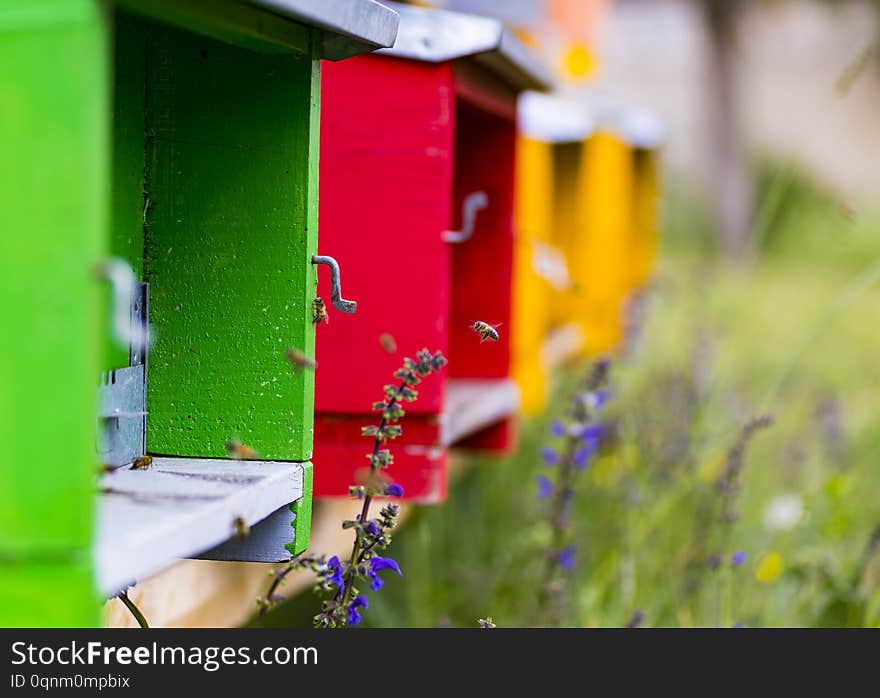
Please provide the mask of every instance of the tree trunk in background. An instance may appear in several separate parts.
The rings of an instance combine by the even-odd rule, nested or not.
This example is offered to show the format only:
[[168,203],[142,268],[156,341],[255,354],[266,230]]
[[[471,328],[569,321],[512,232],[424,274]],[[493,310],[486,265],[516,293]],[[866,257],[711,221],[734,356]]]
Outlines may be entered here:
[[744,5],[743,0],[699,0],[708,37],[708,58],[706,76],[707,121],[709,131],[714,215],[721,248],[726,258],[736,262],[743,262],[749,253],[751,230],[752,202],[751,184],[746,152],[741,140],[738,115],[736,56],[737,23]]

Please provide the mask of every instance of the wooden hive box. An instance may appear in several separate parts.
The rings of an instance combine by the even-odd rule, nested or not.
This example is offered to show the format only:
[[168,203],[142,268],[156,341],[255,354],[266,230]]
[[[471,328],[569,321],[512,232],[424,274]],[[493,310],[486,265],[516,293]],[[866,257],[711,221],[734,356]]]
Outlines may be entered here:
[[558,326],[573,321],[582,329],[584,354],[591,356],[612,353],[621,348],[628,333],[633,300],[646,285],[653,269],[659,226],[659,148],[662,141],[662,128],[656,117],[625,104],[605,101],[588,105],[587,110],[595,127],[584,140],[556,145],[557,214],[553,238],[566,257],[571,288],[556,303],[552,321]]
[[[0,57],[18,69],[0,74],[0,129],[7,163],[1,197],[9,230],[0,235],[0,316],[3,320],[0,366],[0,436],[11,445],[0,468],[0,626],[95,625],[101,598],[184,557],[201,554],[281,509],[286,534],[271,552],[245,545],[218,558],[261,559],[303,550],[308,543],[314,375],[291,370],[283,353],[291,346],[313,356],[315,339],[310,309],[316,292],[317,198],[320,58],[336,59],[394,44],[397,14],[370,0],[143,1],[13,0],[0,6]],[[254,449],[235,461],[225,446],[238,440]],[[151,468],[130,469],[134,457],[153,453]],[[100,463],[108,472],[96,483]]]
[[[372,421],[370,410],[403,357],[425,347],[443,350],[451,362],[441,377],[422,384],[418,401],[408,406],[403,435],[396,443],[393,477],[404,487],[407,499],[424,502],[442,502],[446,493],[446,450],[452,443],[500,451],[511,446],[514,438],[510,417],[518,405],[518,391],[512,379],[512,287],[517,94],[526,89],[544,89],[549,82],[540,64],[496,20],[390,4],[402,16],[396,47],[325,68],[321,174],[322,249],[334,250],[342,265],[347,290],[362,303],[363,313],[319,327],[316,386],[315,495],[344,498],[366,460],[359,427]],[[500,341],[482,343],[471,327],[476,320],[499,325]]]
[[594,125],[584,107],[559,97],[530,92],[522,95],[519,102],[520,126],[517,168],[516,244],[514,286],[514,313],[513,358],[514,372],[522,394],[522,405],[524,414],[537,414],[545,409],[549,395],[551,370],[558,364],[579,353],[583,342],[583,333],[579,324],[569,315],[565,299],[574,290],[566,256],[572,225],[577,209],[573,186],[577,181],[580,148],[593,131]]

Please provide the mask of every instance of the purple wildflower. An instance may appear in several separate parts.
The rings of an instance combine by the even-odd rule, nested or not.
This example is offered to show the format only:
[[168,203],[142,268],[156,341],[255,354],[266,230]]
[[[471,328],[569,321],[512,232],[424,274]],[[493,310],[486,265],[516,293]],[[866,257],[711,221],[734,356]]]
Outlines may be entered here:
[[538,493],[537,495],[539,499],[546,499],[553,493],[553,483],[548,477],[544,475],[537,476]]
[[590,460],[597,450],[597,443],[594,441],[586,441],[583,446],[576,451],[573,458],[574,464],[578,470],[584,470],[588,465]]
[[363,620],[362,616],[357,609],[362,607],[365,611],[368,607],[368,601],[366,597],[362,595],[358,595],[353,601],[349,607],[348,612],[348,624],[351,626],[356,626]]
[[339,590],[342,590],[344,582],[342,570],[342,566],[338,557],[339,556],[332,556],[327,563],[327,569],[332,571],[332,575],[327,577],[327,581]]
[[600,423],[591,423],[586,426],[581,433],[581,439],[585,441],[598,443],[602,436],[604,431],[604,426]]
[[386,486],[385,490],[385,494],[389,496],[399,497],[403,497],[404,493],[404,489],[400,484],[393,483]]
[[746,552],[742,551],[738,551],[733,554],[731,559],[731,563],[733,567],[739,567],[745,562],[747,557]]
[[541,456],[544,461],[545,465],[550,466],[557,465],[559,458],[559,454],[553,449],[549,447],[545,447],[541,449]]
[[558,559],[558,563],[563,569],[570,570],[574,569],[575,565],[575,557],[576,545],[568,545],[559,552]]
[[377,591],[384,585],[384,581],[378,576],[378,572],[385,570],[390,569],[398,573],[398,575],[403,576],[400,568],[397,562],[390,558],[377,556],[369,559],[370,567],[369,577],[371,578],[370,586],[372,590]]
[[563,437],[566,433],[566,428],[564,423],[560,420],[556,419],[551,422],[550,428],[550,432],[552,436],[557,437]]
[[366,525],[365,524],[365,529],[367,533],[373,536],[378,536],[380,532],[380,528],[375,521],[368,521]]
[[600,409],[606,404],[610,397],[610,392],[607,390],[597,390],[592,394],[593,398],[592,402],[595,409]]

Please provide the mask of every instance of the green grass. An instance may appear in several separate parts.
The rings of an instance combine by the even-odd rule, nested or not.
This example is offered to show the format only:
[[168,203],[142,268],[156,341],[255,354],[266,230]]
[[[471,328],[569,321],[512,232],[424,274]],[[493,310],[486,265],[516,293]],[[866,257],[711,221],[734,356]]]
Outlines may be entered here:
[[[858,564],[873,529],[880,524],[880,277],[880,221],[866,217],[849,222],[834,201],[790,174],[766,185],[773,201],[762,209],[761,255],[747,273],[713,262],[697,226],[685,231],[686,214],[675,217],[651,296],[649,320],[638,343],[615,366],[609,418],[616,423],[619,440],[582,478],[574,519],[579,565],[571,581],[570,626],[624,626],[636,608],[644,611],[646,626],[841,626],[880,626],[880,559],[860,570]],[[544,418],[523,423],[520,449],[508,459],[471,456],[468,472],[453,484],[446,505],[421,509],[398,534],[390,550],[406,574],[371,596],[366,626],[475,626],[478,618],[492,615],[500,628],[545,624],[538,602],[543,549],[550,537],[544,504],[535,500],[534,477],[544,470],[539,457],[549,419],[561,413],[571,380],[587,369],[586,365],[568,367],[558,380],[555,405]],[[718,501],[713,484],[744,421],[764,411],[774,414],[775,425],[756,435],[747,453],[737,507],[740,517],[727,531],[708,512]],[[803,503],[803,517],[789,530],[773,530],[764,523],[768,504],[781,495],[793,495]],[[273,613],[272,624],[307,625],[316,600],[307,594]],[[705,556],[718,551],[727,559],[735,550],[746,550],[749,560],[739,569],[708,570]],[[768,553],[778,553],[785,566],[772,582],[757,579],[760,562]]]

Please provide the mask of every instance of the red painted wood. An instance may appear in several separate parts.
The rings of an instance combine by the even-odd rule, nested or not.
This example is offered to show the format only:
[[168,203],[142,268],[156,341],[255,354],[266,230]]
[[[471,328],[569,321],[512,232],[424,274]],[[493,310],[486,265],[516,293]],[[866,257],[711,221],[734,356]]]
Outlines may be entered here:
[[[515,122],[478,109],[465,102],[459,102],[457,116],[454,215],[455,226],[460,225],[461,202],[466,195],[475,191],[486,191],[489,199],[488,207],[479,213],[473,237],[464,243],[453,245],[452,266],[453,281],[450,326],[449,372],[452,376],[472,378],[502,378],[510,375],[511,303],[512,299],[514,159],[516,135]],[[475,320],[498,325],[499,341],[482,342],[471,327]]]
[[[450,67],[369,56],[323,65],[322,122],[320,169],[320,253],[333,256],[341,263],[343,295],[359,302],[356,315],[344,316],[329,306],[330,324],[318,326],[316,388],[316,411],[323,413],[368,413],[403,358],[423,348],[447,350],[450,251],[441,234],[449,225],[452,181],[454,101]],[[443,382],[432,377],[421,386],[419,400],[408,407],[411,413],[440,413],[443,405]],[[392,334],[399,352],[390,355],[379,343],[381,333]],[[329,280],[322,275],[318,291],[329,302]]]
[[[449,227],[452,194],[455,102],[451,67],[372,56],[323,65],[319,249],[340,261],[344,296],[358,301],[357,314],[346,317],[329,308],[330,324],[318,327],[317,348],[315,450],[315,496],[346,496],[371,444],[360,435],[360,426],[376,422],[370,405],[383,397],[382,389],[403,360],[423,347],[448,352],[448,320],[450,297],[450,251],[441,234]],[[443,406],[445,372],[429,378],[419,386],[419,400],[406,406],[402,437],[391,444],[396,460],[389,472],[404,488],[408,499],[426,502],[442,501],[446,490],[446,454],[434,447],[439,441],[438,422]],[[381,334],[391,334],[398,350],[390,354],[380,343]],[[322,277],[318,292],[329,299],[328,280]]]
[[461,448],[492,452],[501,455],[510,453],[516,449],[518,442],[518,424],[516,418],[509,418],[476,433],[460,442],[457,446]]
[[[427,503],[440,503],[446,498],[447,478],[447,450],[431,445],[439,442],[439,428],[436,416],[410,416],[403,419],[403,435],[388,444],[395,460],[387,471],[392,480],[404,488],[406,499]],[[315,423],[316,433],[316,446],[314,492],[317,497],[347,497],[349,485],[357,483],[359,475],[365,474],[368,463],[366,455],[372,448],[372,440],[360,435],[360,426],[375,423],[367,416],[337,416],[317,415]]]
[[[366,466],[370,441],[360,436],[360,426],[376,423],[371,408],[403,359],[423,347],[444,350],[451,364],[440,376],[429,377],[420,387],[419,401],[407,406],[402,437],[389,445],[396,458],[388,473],[405,488],[407,500],[438,502],[446,496],[446,451],[437,447],[446,374],[471,377],[505,377],[509,376],[511,279],[513,259],[513,188],[515,131],[513,99],[477,79],[464,78],[449,64],[433,65],[371,55],[323,65],[319,252],[336,257],[342,269],[343,295],[359,302],[356,316],[344,316],[328,307],[331,323],[318,327],[317,348],[314,493],[319,497],[345,497],[359,470]],[[478,216],[476,239],[452,249],[442,238],[443,231],[460,225],[462,197],[478,189],[488,192],[491,205]],[[475,436],[472,442],[503,451],[514,442],[513,427],[506,423]],[[469,326],[476,320],[501,324],[501,342],[481,344]],[[380,342],[381,334],[393,336],[398,352],[388,353]],[[329,300],[328,281],[322,274],[318,292]],[[478,107],[481,88],[491,111]]]

